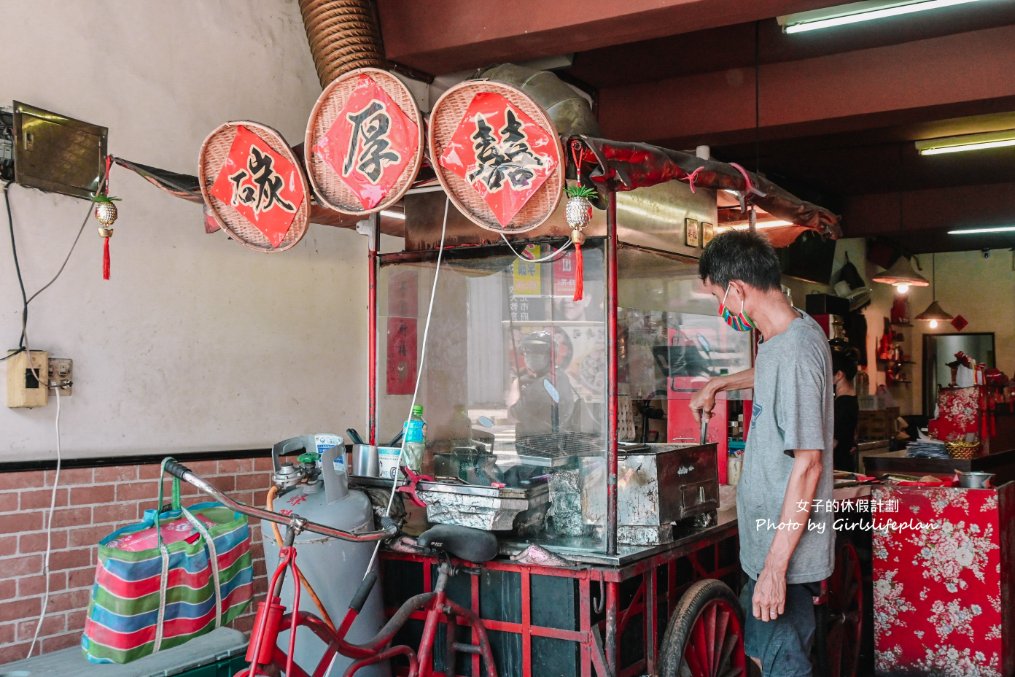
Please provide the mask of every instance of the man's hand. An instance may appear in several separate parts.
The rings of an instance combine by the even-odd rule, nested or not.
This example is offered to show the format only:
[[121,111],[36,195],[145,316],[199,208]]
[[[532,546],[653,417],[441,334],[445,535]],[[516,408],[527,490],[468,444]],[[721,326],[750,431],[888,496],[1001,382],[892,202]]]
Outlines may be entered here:
[[716,377],[708,380],[702,388],[688,402],[695,421],[700,423],[702,414],[710,415],[715,405],[715,399],[718,392],[728,390],[735,390],[752,388],[754,384],[754,368],[730,375]]
[[766,566],[761,572],[755,586],[752,603],[754,617],[764,622],[774,620],[783,614],[785,610],[786,594],[786,580],[784,571],[777,571]]
[[710,416],[715,404],[716,393],[720,390],[719,386],[718,379],[710,379],[691,399],[689,403],[695,421],[700,423],[701,415]]

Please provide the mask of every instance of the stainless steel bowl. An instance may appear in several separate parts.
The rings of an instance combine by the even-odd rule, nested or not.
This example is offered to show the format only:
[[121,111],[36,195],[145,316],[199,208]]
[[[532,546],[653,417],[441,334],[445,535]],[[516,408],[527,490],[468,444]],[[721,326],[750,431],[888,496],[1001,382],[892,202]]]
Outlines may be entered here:
[[976,471],[972,472],[957,471],[959,478],[959,485],[964,488],[988,488],[992,486],[991,481],[995,477],[995,473],[981,472]]

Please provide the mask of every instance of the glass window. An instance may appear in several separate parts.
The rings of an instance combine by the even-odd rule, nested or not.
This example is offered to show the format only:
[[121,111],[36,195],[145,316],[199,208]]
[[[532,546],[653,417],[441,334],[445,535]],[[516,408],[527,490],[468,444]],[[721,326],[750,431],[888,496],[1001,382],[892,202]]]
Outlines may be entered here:
[[[689,410],[689,400],[709,378],[750,368],[750,333],[732,331],[717,314],[717,302],[704,288],[697,274],[697,260],[625,246],[618,253],[618,343],[620,410],[631,418],[618,426],[621,441],[657,443],[697,443],[699,434]],[[734,402],[749,396],[749,391],[730,391],[723,398]],[[740,411],[734,403],[729,413],[735,423]]]

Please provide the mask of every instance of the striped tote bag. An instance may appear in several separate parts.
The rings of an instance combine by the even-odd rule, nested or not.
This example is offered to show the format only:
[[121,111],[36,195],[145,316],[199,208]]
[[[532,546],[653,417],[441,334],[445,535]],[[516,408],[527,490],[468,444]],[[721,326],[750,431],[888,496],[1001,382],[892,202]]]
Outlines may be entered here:
[[[216,502],[200,503],[185,509],[179,501],[179,480],[174,478],[172,504],[162,510],[146,510],[142,522],[116,530],[99,542],[97,568],[82,641],[83,650],[88,660],[95,663],[125,663],[177,646],[233,620],[247,608],[252,594],[252,565],[250,549],[250,531],[246,517]],[[163,502],[160,480],[159,505]]]

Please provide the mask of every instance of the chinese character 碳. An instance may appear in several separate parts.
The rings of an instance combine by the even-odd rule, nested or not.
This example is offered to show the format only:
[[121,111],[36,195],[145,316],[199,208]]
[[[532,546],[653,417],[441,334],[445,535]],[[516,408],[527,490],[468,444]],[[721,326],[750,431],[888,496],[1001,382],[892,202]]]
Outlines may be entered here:
[[257,214],[271,209],[277,205],[286,211],[293,212],[296,208],[280,196],[280,192],[284,187],[284,179],[273,169],[273,158],[267,153],[263,153],[255,146],[251,145],[246,167],[228,178],[233,183],[233,193],[232,206],[242,204],[248,206]]

